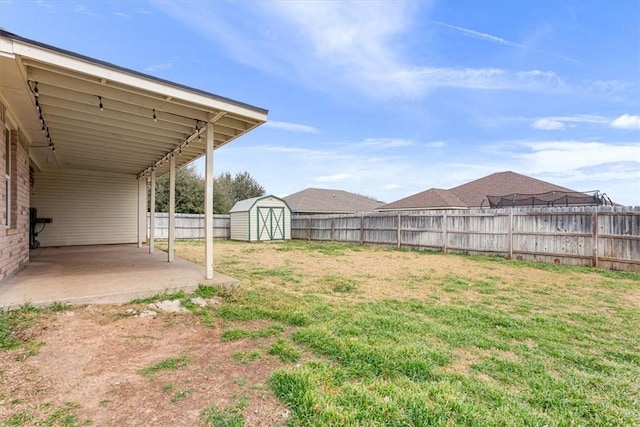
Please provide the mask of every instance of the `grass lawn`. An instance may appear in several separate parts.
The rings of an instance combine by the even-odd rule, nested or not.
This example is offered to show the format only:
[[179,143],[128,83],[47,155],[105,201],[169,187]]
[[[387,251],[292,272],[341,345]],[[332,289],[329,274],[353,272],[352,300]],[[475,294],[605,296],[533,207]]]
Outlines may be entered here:
[[[316,426],[535,425],[563,426],[578,425],[640,425],[640,274],[505,261],[501,259],[370,248],[332,243],[321,244],[301,241],[272,244],[252,244],[224,241],[216,242],[216,270],[241,280],[240,290],[200,289],[218,295],[224,302],[209,309],[191,308],[204,324],[222,328],[220,343],[253,342],[256,347],[234,354],[235,364],[244,367],[263,363],[265,357],[276,358],[281,365],[271,373],[266,386],[291,412],[285,423],[292,426]],[[202,422],[207,425],[242,425],[242,407],[203,410]],[[13,317],[32,320],[29,312],[0,315],[0,350],[16,345],[10,340]],[[202,248],[198,243],[178,242],[177,255],[202,263]],[[145,374],[194,362],[185,356],[145,368]],[[187,398],[192,389],[173,395],[176,400]]]
[[268,384],[279,399],[292,409],[291,425],[640,425],[640,275],[636,274],[504,261],[499,259],[373,249],[332,243],[320,244],[296,241],[282,244],[242,245],[235,257],[221,259],[216,269],[243,281],[243,289],[228,296],[229,302],[216,313],[238,328],[244,322],[263,319],[288,327],[281,344],[288,343],[288,352],[302,355],[299,362],[273,372]]

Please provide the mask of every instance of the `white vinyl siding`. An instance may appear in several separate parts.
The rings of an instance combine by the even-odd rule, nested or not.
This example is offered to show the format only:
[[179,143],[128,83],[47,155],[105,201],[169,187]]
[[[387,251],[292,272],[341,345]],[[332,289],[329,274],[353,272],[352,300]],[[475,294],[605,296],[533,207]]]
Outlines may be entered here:
[[35,173],[34,187],[31,199],[31,206],[37,209],[38,218],[52,218],[53,222],[47,225],[37,237],[43,247],[56,246],[131,243],[137,243],[138,185],[136,176],[110,173],[66,169]]
[[230,221],[233,225],[230,229],[230,240],[249,241],[249,214],[246,212],[235,212],[230,214]]

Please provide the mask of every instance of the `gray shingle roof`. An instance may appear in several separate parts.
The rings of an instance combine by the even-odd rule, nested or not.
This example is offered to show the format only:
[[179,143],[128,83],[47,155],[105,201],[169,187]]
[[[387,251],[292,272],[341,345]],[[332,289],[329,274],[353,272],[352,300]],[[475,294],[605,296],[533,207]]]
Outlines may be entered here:
[[470,207],[479,207],[488,195],[497,196],[507,195],[515,193],[530,194],[546,193],[551,191],[574,192],[576,191],[527,176],[510,171],[505,171],[492,174],[487,176],[453,188],[450,190],[466,203]]
[[309,188],[283,198],[289,206],[292,212],[297,213],[342,213],[371,212],[385,203],[360,195],[341,190]]
[[552,191],[569,192],[576,192],[567,188],[510,171],[496,173],[447,190],[433,188],[381,206],[378,210],[425,209],[432,209],[443,208],[447,209],[480,207],[488,195],[495,196],[509,195],[514,193],[529,194],[538,194]]
[[399,210],[422,209],[436,209],[441,208],[445,209],[458,208],[466,208],[467,204],[461,200],[453,193],[449,190],[443,189],[432,188],[427,190],[382,206],[377,210]]

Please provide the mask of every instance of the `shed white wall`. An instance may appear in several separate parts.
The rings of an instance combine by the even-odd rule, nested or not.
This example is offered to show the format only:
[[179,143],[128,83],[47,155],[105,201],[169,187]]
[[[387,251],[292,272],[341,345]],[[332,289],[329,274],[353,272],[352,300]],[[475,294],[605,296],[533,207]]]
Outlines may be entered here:
[[66,169],[36,173],[34,179],[34,187],[31,199],[31,206],[37,209],[38,217],[49,217],[54,220],[37,237],[42,246],[63,246],[101,244],[137,243],[137,228],[138,184],[136,176],[81,170]]
[[233,240],[245,241],[249,241],[249,213],[245,211],[240,212],[234,212],[230,213],[230,239]]

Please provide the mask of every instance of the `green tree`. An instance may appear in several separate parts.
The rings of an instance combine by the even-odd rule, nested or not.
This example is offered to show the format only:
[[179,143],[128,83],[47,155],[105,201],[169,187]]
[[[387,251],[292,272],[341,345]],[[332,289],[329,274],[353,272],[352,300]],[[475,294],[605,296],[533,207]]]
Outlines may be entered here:
[[[176,195],[175,200],[177,213],[184,213],[199,214],[204,213],[204,180],[195,169],[195,166],[187,166],[176,171],[176,183],[175,187]],[[169,175],[166,174],[156,180],[156,212],[168,212],[169,188]]]
[[[264,195],[265,189],[247,172],[241,172],[233,176],[227,171],[214,178],[213,186],[213,212],[217,214],[227,214],[237,201]],[[204,179],[199,175],[194,166],[187,166],[176,171],[176,213],[187,213],[200,214],[204,212]],[[168,174],[156,179],[156,212],[168,212],[169,184],[169,178]]]
[[240,200],[261,196],[265,194],[265,189],[247,172],[240,172],[235,175],[232,184],[232,194],[234,199],[234,203]]
[[233,195],[233,180],[231,175],[228,171],[214,178],[213,187],[213,212],[216,214],[227,214],[235,202]]
[[229,212],[229,211],[237,201],[260,196],[265,195],[265,189],[247,172],[241,172],[232,177],[231,173],[227,172],[221,174],[214,179],[213,190],[214,208],[214,213],[224,214]]

